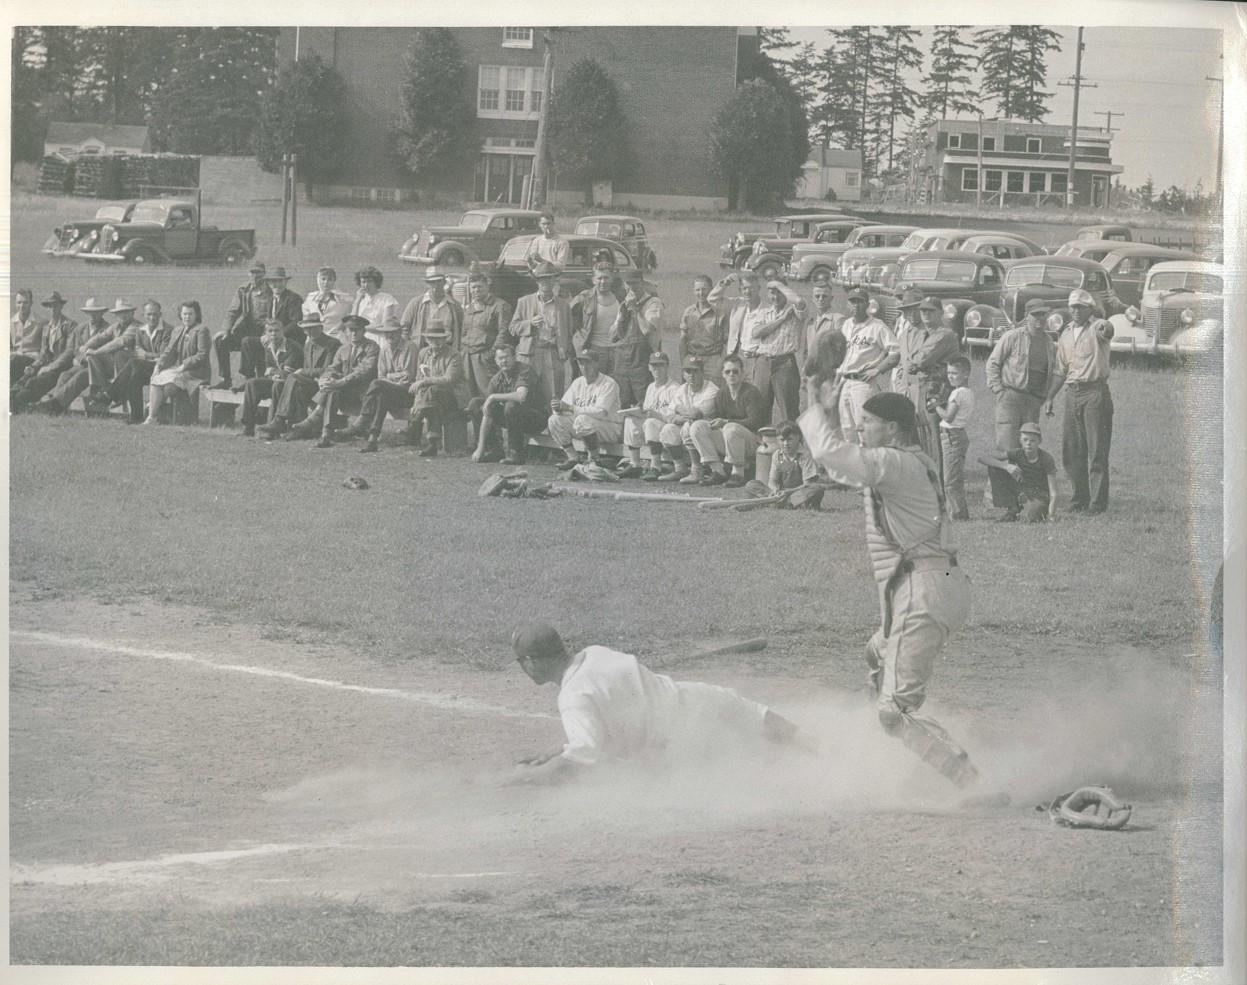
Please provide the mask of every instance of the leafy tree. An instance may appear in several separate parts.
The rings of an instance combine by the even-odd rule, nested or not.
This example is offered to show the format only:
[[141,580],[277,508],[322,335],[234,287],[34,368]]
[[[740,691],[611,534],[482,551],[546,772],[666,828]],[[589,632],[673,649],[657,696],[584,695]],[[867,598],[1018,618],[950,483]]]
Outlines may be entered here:
[[620,105],[617,87],[597,61],[585,57],[572,65],[553,92],[547,118],[551,168],[560,174],[582,182],[591,199],[593,181],[618,179],[629,171],[633,162],[628,136],[628,123]]
[[783,63],[775,61],[763,52],[741,62],[741,81],[760,80],[767,83],[777,92],[784,104],[792,136],[790,154],[797,163],[797,175],[801,173],[801,167],[810,156],[809,123],[801,97],[791,81]]
[[37,73],[28,60],[28,53],[35,40],[34,33],[30,28],[15,27],[11,43],[11,162],[22,160],[35,160],[42,156],[44,127],[38,113],[38,84]]
[[710,132],[713,158],[717,172],[727,178],[735,190],[733,205],[741,204],[753,211],[768,211],[777,208],[792,191],[807,155],[794,156],[793,149],[797,143],[788,106],[783,96],[769,83],[759,78],[741,84],[715,117]]
[[965,28],[954,25],[935,26],[930,52],[930,72],[921,80],[926,89],[924,105],[928,114],[936,119],[952,118],[960,114],[976,115],[979,110],[978,95],[973,86],[970,73],[973,60],[972,45],[962,39],[960,33]]
[[345,83],[340,74],[313,52],[296,62],[289,63],[280,72],[274,86],[265,93],[261,103],[261,123],[257,136],[257,160],[265,171],[278,172],[284,154],[297,153],[299,175],[310,181],[325,181],[335,176],[344,164],[349,148],[341,137],[349,125]]
[[405,63],[406,76],[402,90],[403,107],[401,117],[396,127],[395,150],[404,168],[418,180],[429,180],[445,173],[453,173],[466,166],[479,146],[476,135],[475,86],[460,48],[451,31],[445,28],[426,28],[418,31]]

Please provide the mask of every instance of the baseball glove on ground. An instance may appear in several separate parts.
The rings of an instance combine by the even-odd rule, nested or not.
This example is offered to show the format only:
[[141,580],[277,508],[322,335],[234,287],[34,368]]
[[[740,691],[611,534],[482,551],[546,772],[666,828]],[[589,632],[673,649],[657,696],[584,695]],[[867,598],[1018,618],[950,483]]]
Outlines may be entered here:
[[1056,798],[1047,808],[1050,819],[1055,823],[1068,827],[1116,830],[1123,828],[1129,820],[1132,812],[1132,806],[1121,802],[1107,786],[1084,786]]
[[598,482],[620,482],[620,478],[608,470],[593,463],[582,463],[574,466],[570,472],[570,479],[575,480],[580,479]]
[[346,488],[354,490],[366,490],[370,487],[366,480],[361,477],[353,476],[345,480],[342,485]]

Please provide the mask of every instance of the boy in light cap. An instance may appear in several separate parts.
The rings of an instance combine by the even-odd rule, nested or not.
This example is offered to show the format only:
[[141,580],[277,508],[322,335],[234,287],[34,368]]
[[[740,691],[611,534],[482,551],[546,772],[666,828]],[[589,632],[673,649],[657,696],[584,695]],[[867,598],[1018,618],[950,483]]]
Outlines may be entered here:
[[1019,432],[1021,448],[1007,452],[1003,458],[980,457],[979,461],[987,467],[994,503],[1005,506],[1006,511],[996,522],[1012,522],[1020,520],[1030,523],[1056,520],[1056,464],[1051,455],[1040,447],[1041,431],[1038,424],[1028,422],[1021,425]]

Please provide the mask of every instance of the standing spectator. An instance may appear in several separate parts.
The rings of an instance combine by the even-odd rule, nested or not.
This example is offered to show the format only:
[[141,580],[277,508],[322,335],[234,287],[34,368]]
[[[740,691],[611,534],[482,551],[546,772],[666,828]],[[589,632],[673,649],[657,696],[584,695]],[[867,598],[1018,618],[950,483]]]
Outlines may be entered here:
[[963,356],[956,356],[948,362],[946,371],[950,392],[945,402],[941,403],[933,396],[928,399],[928,408],[933,409],[940,419],[940,433],[942,445],[942,471],[945,494],[951,500],[952,520],[969,520],[969,514],[965,493],[964,466],[969,445],[968,424],[974,408],[974,395],[968,386],[971,365],[969,359]]
[[37,360],[41,347],[45,324],[36,319],[33,312],[33,291],[28,288],[22,288],[15,292],[14,301],[16,310],[11,319],[10,344],[10,381],[20,378],[24,371]]
[[572,337],[573,348],[577,356],[589,350],[597,354],[599,371],[613,375],[613,351],[612,346],[614,331],[622,310],[621,300],[614,292],[615,271],[609,263],[595,263],[592,273],[592,285],[570,301],[573,328]]
[[[735,488],[746,485],[746,475],[759,443],[757,431],[769,423],[769,408],[757,388],[743,379],[743,364],[739,356],[731,355],[724,359],[722,367],[724,386],[719,388],[708,417],[692,421],[689,426],[689,437],[696,452],[695,462],[690,479],[696,478],[706,486],[722,484]],[[729,478],[720,458],[724,457],[733,470]]]
[[613,368],[611,372],[619,387],[621,406],[633,407],[639,404],[650,381],[649,360],[651,352],[661,349],[664,305],[640,270],[633,268],[624,273],[625,292],[609,341],[613,351]]
[[68,348],[54,364],[62,369],[49,393],[32,407],[37,412],[57,415],[65,413],[74,400],[86,389],[89,383],[88,356],[93,349],[109,341],[111,326],[103,317],[108,311],[107,305],[99,303],[95,298],[89,298],[81,309],[90,318],[71,339]]
[[1110,322],[1092,315],[1093,298],[1086,290],[1076,289],[1068,297],[1073,320],[1057,340],[1055,372],[1048,388],[1046,414],[1052,416],[1054,397],[1064,384],[1066,391],[1062,444],[1063,464],[1073,486],[1071,512],[1103,513],[1107,507],[1109,495],[1109,457],[1112,433],[1113,403],[1109,386],[1110,344],[1115,332]]
[[414,299],[406,306],[400,321],[401,326],[420,351],[425,347],[425,338],[435,332],[444,332],[450,348],[457,356],[460,352],[464,317],[464,310],[446,291],[447,277],[433,266],[425,269],[424,278],[428,290],[421,296]]
[[348,434],[368,438],[360,452],[369,453],[378,451],[380,437],[387,414],[398,414],[409,410],[414,402],[410,386],[416,380],[418,355],[416,344],[396,321],[387,324],[378,358],[377,377],[365,391],[358,423]]
[[[369,265],[356,272],[354,279],[358,289],[352,303],[351,314],[365,319],[368,327],[367,337],[379,346],[382,326],[399,317],[398,302],[394,296],[381,290],[384,276],[376,267]],[[354,337],[349,327],[339,322],[339,333],[345,332],[347,338],[340,338],[342,345],[347,345]]]
[[768,407],[769,420],[795,419],[799,412],[800,388],[799,351],[804,334],[806,307],[804,300],[783,282],[775,280],[767,283],[770,311],[768,321],[754,330],[758,357],[752,369],[746,369],[746,380],[755,383]]
[[1049,386],[1056,374],[1056,348],[1046,330],[1045,323],[1051,309],[1047,302],[1037,298],[1026,302],[1024,323],[1006,331],[996,343],[986,362],[987,385],[995,397],[995,441],[997,454],[1001,456],[1020,447],[1019,430],[1023,423],[1037,423]]
[[917,323],[909,322],[898,338],[899,369],[901,374],[901,390],[916,408],[917,437],[924,452],[939,465],[941,461],[940,418],[928,408],[933,398],[937,404],[943,402],[946,393],[949,361],[960,354],[960,345],[955,333],[943,325],[941,304],[934,298],[920,299]]
[[309,294],[304,300],[301,314],[305,316],[314,312],[319,314],[325,333],[341,342],[345,341],[347,334],[341,329],[341,319],[351,312],[353,298],[348,293],[336,289],[336,271],[333,267],[323,266],[316,273],[317,289]]
[[149,387],[149,409],[144,424],[156,425],[163,402],[180,392],[193,400],[200,386],[206,384],[210,376],[210,351],[211,341],[208,329],[203,324],[202,312],[198,300],[183,301],[179,308],[179,326],[174,329],[167,346],[157,359]]
[[674,411],[660,430],[660,439],[664,449],[673,462],[672,471],[662,475],[658,481],[671,482],[699,482],[701,477],[699,460],[697,460],[698,471],[695,479],[690,463],[696,455],[690,433],[692,422],[712,416],[719,387],[705,379],[703,362],[697,357],[687,357],[683,363],[683,381],[676,393]]
[[537,291],[519,299],[508,332],[516,344],[517,358],[533,366],[547,394],[562,394],[567,376],[564,363],[572,354],[572,314],[568,301],[558,295],[557,286],[559,270],[549,262],[541,262],[532,272],[537,282]]
[[[785,407],[791,395],[792,380],[796,379],[799,394],[799,378],[795,354],[799,323],[804,319],[782,291],[772,293],[769,304],[764,303],[762,282],[754,271],[743,270],[738,273],[729,273],[709,293],[708,300],[717,305],[725,301],[725,288],[734,281],[738,281],[739,294],[727,307],[728,333],[726,355],[739,354],[743,359],[745,380],[757,387],[769,407],[774,400],[778,406],[772,379],[772,370],[776,369]],[[782,417],[795,416],[797,408],[794,401],[791,416],[786,410]]]
[[[231,353],[235,351],[243,352],[242,339],[261,335],[264,320],[271,309],[272,290],[266,279],[266,264],[257,260],[250,268],[250,281],[238,288],[226,314],[222,331],[212,339],[212,348],[216,355],[220,380],[213,385],[213,389],[232,389]],[[249,363],[244,367],[241,360],[249,356],[240,356],[240,372],[244,375],[253,375],[254,369]],[[252,374],[247,373],[246,369],[252,369]]]
[[[892,331],[898,342],[898,347],[903,337],[911,330],[919,328],[922,324],[918,312],[925,295],[913,288],[907,288],[903,293],[898,305],[898,314],[892,326]],[[891,380],[891,389],[896,392],[904,392],[905,369],[901,362],[892,369]]]
[[417,454],[421,457],[428,458],[437,456],[442,439],[443,426],[459,417],[463,405],[464,387],[460,355],[452,349],[450,335],[438,324],[426,330],[424,337],[427,344],[420,350],[414,381],[409,388],[413,398],[411,414],[407,435],[409,443],[418,443],[423,430],[424,439]]
[[282,378],[273,380],[268,424],[257,429],[261,436],[270,440],[286,434],[291,426],[303,422],[318,391],[320,376],[327,372],[340,346],[338,339],[325,334],[319,312],[311,312],[299,323],[305,334],[302,365]]
[[685,309],[681,317],[678,356],[681,363],[689,356],[703,359],[707,379],[717,383],[721,381],[721,365],[725,354],[726,334],[718,307],[709,301],[708,297],[714,285],[710,277],[701,274],[694,278],[692,286],[694,302]]
[[247,381],[243,390],[244,398],[242,412],[243,435],[249,437],[255,436],[260,400],[270,399],[270,408],[275,384],[284,381],[295,371],[303,367],[303,348],[300,343],[287,337],[284,323],[276,318],[266,321],[263,342],[264,360],[263,373]]
[[1019,439],[1022,447],[1010,451],[1000,458],[980,457],[980,462],[987,466],[992,489],[993,502],[1006,508],[1004,513],[996,522],[1013,522],[1021,519],[1025,522],[1040,522],[1044,520],[1056,520],[1056,465],[1051,455],[1040,447],[1041,432],[1038,424],[1028,422],[1021,425]]
[[86,356],[89,390],[84,402],[88,415],[107,415],[112,402],[108,391],[119,374],[126,371],[134,356],[138,339],[137,330],[141,324],[134,317],[137,306],[119,297],[109,313],[119,317],[106,331],[104,339]]
[[531,240],[525,252],[525,261],[531,271],[535,272],[536,267],[543,262],[555,265],[560,271],[567,267],[569,252],[569,243],[555,232],[555,219],[552,212],[544,211],[539,220],[540,234]]
[[514,349],[506,340],[508,336],[500,336],[495,343],[494,358],[499,370],[490,382],[488,394],[482,399],[472,400],[469,411],[479,412],[478,445],[472,457],[477,462],[497,461],[498,453],[492,446],[495,428],[501,427],[503,434],[502,462],[513,466],[526,462],[526,444],[528,436],[540,434],[545,427],[549,409],[548,398],[532,366],[517,360]]
[[131,357],[117,373],[107,388],[107,398],[111,406],[128,403],[129,410],[128,422],[132,424],[142,423],[147,408],[143,398],[143,387],[149,383],[159,356],[169,344],[174,328],[163,320],[161,305],[157,301],[149,299],[143,306],[143,322],[134,324],[130,330],[135,334]]
[[[646,390],[642,405],[625,414],[623,424],[623,438],[628,456],[621,461],[618,473],[620,478],[641,478],[647,481],[656,481],[663,472],[662,465],[663,445],[661,439],[662,429],[671,422],[675,414],[680,384],[670,379],[669,357],[660,350],[650,355],[649,366],[653,379]],[[640,452],[643,441],[650,451],[650,467],[642,471]]]
[[380,348],[368,335],[369,322],[361,315],[349,315],[342,322],[351,331],[351,341],[337,350],[329,367],[318,379],[318,389],[313,401],[314,407],[304,420],[290,429],[285,436],[285,440],[298,440],[311,437],[320,429],[320,438],[314,448],[331,448],[336,414],[343,414],[357,409],[369,384],[375,379]]
[[856,443],[860,441],[858,428],[862,420],[862,407],[869,398],[884,391],[885,374],[899,362],[899,346],[893,333],[883,321],[868,313],[869,297],[865,291],[855,287],[846,298],[853,308],[853,314],[841,324],[846,340],[846,355],[837,376],[845,381],[840,394],[839,418],[843,426],[846,440]]
[[44,325],[39,356],[24,371],[21,377],[11,389],[11,410],[15,413],[31,406],[54,388],[61,373],[71,366],[76,350],[89,336],[88,325],[80,326],[75,320],[64,317],[63,311],[66,301],[56,290],[41,304],[51,309],[52,315],[49,321]]
[[824,276],[815,281],[812,293],[813,309],[810,313],[805,330],[805,356],[802,367],[802,379],[806,382],[816,378],[832,378],[844,359],[847,345],[845,336],[841,329],[845,316],[832,310],[832,287]]
[[600,372],[596,353],[587,350],[579,356],[581,375],[573,380],[561,399],[552,399],[548,428],[550,435],[565,452],[565,461],[558,466],[562,470],[578,464],[579,460],[573,444],[573,438],[580,438],[587,446],[589,461],[596,462],[599,442],[618,443],[622,432],[618,383],[613,378]]
[[483,398],[488,395],[490,382],[498,370],[493,357],[494,347],[501,333],[505,332],[511,321],[511,308],[505,301],[493,295],[488,275],[480,271],[474,271],[468,277],[468,297],[464,312],[461,348],[465,381],[470,399]]

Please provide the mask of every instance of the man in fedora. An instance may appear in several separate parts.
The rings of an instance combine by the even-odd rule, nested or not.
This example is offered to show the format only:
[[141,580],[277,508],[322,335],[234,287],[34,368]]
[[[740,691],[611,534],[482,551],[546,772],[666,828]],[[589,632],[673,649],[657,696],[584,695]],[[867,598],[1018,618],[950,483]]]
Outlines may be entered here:
[[72,333],[62,354],[50,364],[60,371],[48,394],[32,406],[34,411],[55,415],[63,414],[89,384],[88,355],[93,349],[109,340],[109,324],[103,316],[109,311],[108,306],[92,297],[85,302],[81,310],[88,315],[89,321],[80,326]]
[[418,443],[423,430],[424,439],[418,454],[422,457],[435,457],[439,450],[443,425],[453,418],[458,418],[464,403],[464,382],[461,360],[450,344],[450,334],[440,325],[436,324],[424,332],[425,346],[420,350],[414,379],[409,388],[412,399],[410,420],[407,431],[408,443]]
[[543,260],[532,270],[538,290],[519,299],[508,330],[516,348],[517,358],[533,367],[546,393],[553,395],[564,392],[567,377],[565,363],[573,355],[572,336],[572,314],[569,302],[558,293],[559,268]]
[[133,337],[133,343],[130,347],[130,357],[116,373],[105,389],[110,406],[129,403],[129,422],[133,424],[141,423],[146,413],[146,406],[143,399],[143,387],[149,383],[159,357],[168,346],[173,334],[173,327],[163,320],[161,304],[151,298],[143,304],[142,322],[131,323],[129,330]]
[[437,268],[431,266],[424,272],[425,293],[409,302],[400,319],[401,327],[415,343],[418,351],[426,347],[425,339],[433,332],[444,333],[453,352],[459,353],[464,317],[463,308],[446,292],[447,276]]
[[223,330],[213,338],[212,347],[216,354],[221,380],[212,388],[217,389],[232,389],[230,353],[242,350],[242,339],[260,336],[264,320],[271,309],[273,292],[266,279],[267,268],[263,262],[254,261],[250,269],[250,281],[238,288],[225,316]]
[[380,437],[387,414],[399,414],[410,409],[414,400],[409,388],[416,378],[418,353],[415,342],[409,338],[397,320],[393,319],[380,327],[383,340],[379,350],[377,378],[370,383],[364,395],[358,421],[347,434],[352,437],[363,436],[367,439],[360,452],[378,452]]
[[846,439],[855,443],[859,441],[858,427],[862,420],[862,408],[866,401],[876,394],[885,391],[886,374],[899,362],[899,346],[894,333],[884,322],[869,312],[870,297],[862,288],[852,288],[847,297],[853,312],[841,325],[846,339],[846,355],[836,375],[845,381],[839,390],[841,403],[839,413]]
[[306,332],[301,366],[290,370],[287,374],[272,379],[268,424],[257,428],[257,433],[269,441],[287,433],[292,425],[296,425],[304,420],[319,388],[318,378],[328,370],[340,346],[338,339],[325,333],[321,315],[315,311],[307,314],[298,326]]
[[[897,332],[900,376],[898,392],[904,393],[915,407],[917,434],[920,448],[942,468],[942,448],[940,438],[940,419],[936,413],[927,409],[933,398],[937,404],[942,404],[948,390],[947,379],[948,362],[960,355],[960,344],[955,333],[943,324],[942,306],[934,297],[919,298],[917,306],[918,317],[915,322],[907,318],[903,329]],[[911,294],[908,302],[914,302]]]
[[362,316],[352,315],[343,319],[343,324],[351,333],[351,341],[338,349],[329,367],[318,379],[318,389],[313,401],[314,406],[308,416],[285,435],[287,441],[313,437],[319,429],[320,437],[314,448],[332,448],[335,413],[347,413],[352,409],[357,409],[368,386],[376,377],[379,348],[377,344],[367,337],[368,323]]
[[[304,334],[298,323],[302,320],[303,298],[297,293],[288,289],[289,277],[284,267],[278,265],[265,279],[271,291],[266,310],[260,320],[261,327],[274,320],[281,322],[283,326],[283,337],[301,345],[304,340]],[[260,335],[243,337],[241,344],[240,374],[249,379],[257,377],[266,365],[265,343]],[[235,386],[235,391],[241,390],[243,386]]]
[[1003,333],[986,360],[986,377],[988,387],[995,396],[995,442],[997,455],[1002,458],[1020,447],[1020,426],[1025,423],[1038,423],[1049,384],[1055,375],[1056,363],[1056,349],[1046,330],[1046,320],[1052,310],[1049,302],[1039,298],[1033,298],[1026,302],[1024,323]]
[[11,377],[11,411],[17,412],[36,402],[54,387],[58,377],[68,363],[61,358],[73,340],[79,328],[77,321],[65,317],[63,312],[66,301],[56,290],[51,295],[42,301],[41,305],[50,309],[51,317],[43,326],[39,353],[33,362],[28,365],[19,377]]
[[622,436],[622,424],[620,414],[619,386],[613,378],[600,372],[597,353],[587,349],[578,358],[581,375],[574,379],[561,398],[551,400],[551,412],[547,427],[550,435],[564,451],[565,461],[559,465],[560,469],[570,468],[580,461],[573,444],[574,437],[583,440],[588,450],[589,460],[596,463],[598,443],[618,443]]
[[22,288],[15,292],[14,301],[15,312],[11,318],[10,341],[10,380],[17,379],[38,358],[45,325],[34,316],[33,307],[33,291],[28,288]]
[[649,367],[649,359],[652,352],[661,350],[664,307],[652,284],[646,281],[641,270],[633,268],[626,271],[623,276],[625,295],[621,302],[618,317],[611,331],[610,342],[613,354],[613,366],[610,373],[619,385],[621,406],[630,407],[639,405],[652,378]]
[[290,374],[303,366],[303,346],[297,341],[287,337],[285,324],[279,319],[271,318],[265,322],[265,330],[263,338],[264,366],[263,372],[245,383],[243,389],[244,399],[242,409],[242,435],[249,437],[255,436],[260,401],[272,397],[275,384],[288,378]]
[[116,320],[105,330],[103,340],[86,356],[89,390],[84,402],[88,415],[107,415],[112,403],[109,394],[109,388],[120,372],[124,371],[132,360],[137,346],[137,330],[140,324],[134,317],[138,306],[123,298],[117,298],[113,308],[107,313],[117,316]]

